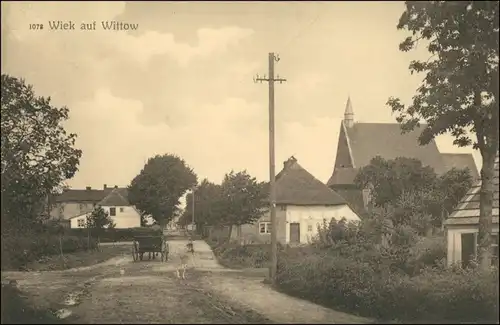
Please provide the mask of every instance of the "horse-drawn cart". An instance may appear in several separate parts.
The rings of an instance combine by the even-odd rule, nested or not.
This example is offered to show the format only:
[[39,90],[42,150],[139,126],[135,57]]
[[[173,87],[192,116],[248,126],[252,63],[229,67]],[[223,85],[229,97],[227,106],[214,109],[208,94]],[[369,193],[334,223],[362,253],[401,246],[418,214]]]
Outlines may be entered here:
[[135,236],[133,242],[132,253],[134,261],[142,261],[145,253],[149,253],[149,259],[153,259],[160,254],[160,258],[162,262],[167,261],[168,259],[169,248],[166,240],[164,236]]

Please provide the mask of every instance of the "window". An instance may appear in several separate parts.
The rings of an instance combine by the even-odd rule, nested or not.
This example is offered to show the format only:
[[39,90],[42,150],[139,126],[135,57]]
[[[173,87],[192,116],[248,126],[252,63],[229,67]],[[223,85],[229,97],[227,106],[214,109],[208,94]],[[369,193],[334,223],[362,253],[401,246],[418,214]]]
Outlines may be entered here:
[[111,207],[109,211],[109,215],[112,216],[116,216],[116,209],[115,207]]
[[85,227],[85,219],[81,218],[82,219],[78,219],[77,221],[77,225],[80,229],[81,228]]
[[280,210],[282,211],[286,211],[286,205],[280,205]]
[[492,251],[493,263],[498,264],[499,258],[499,235],[497,234],[493,234],[491,235]]
[[259,225],[259,233],[262,234],[270,234],[271,232],[271,223],[269,222],[260,222]]
[[124,212],[124,207],[120,207],[119,211],[120,209],[120,212]]
[[308,232],[312,232],[313,228],[313,226],[312,225],[308,225],[307,230]]

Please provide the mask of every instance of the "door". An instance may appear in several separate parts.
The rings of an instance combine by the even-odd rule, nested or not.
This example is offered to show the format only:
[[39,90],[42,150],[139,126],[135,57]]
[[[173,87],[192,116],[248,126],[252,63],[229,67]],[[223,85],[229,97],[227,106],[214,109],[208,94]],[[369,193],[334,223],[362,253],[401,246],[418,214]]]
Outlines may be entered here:
[[290,244],[296,244],[300,243],[300,223],[290,223]]
[[461,255],[462,263],[462,267],[466,267],[469,266],[471,261],[475,258],[476,242],[475,234],[473,233],[463,233],[461,235],[462,257]]

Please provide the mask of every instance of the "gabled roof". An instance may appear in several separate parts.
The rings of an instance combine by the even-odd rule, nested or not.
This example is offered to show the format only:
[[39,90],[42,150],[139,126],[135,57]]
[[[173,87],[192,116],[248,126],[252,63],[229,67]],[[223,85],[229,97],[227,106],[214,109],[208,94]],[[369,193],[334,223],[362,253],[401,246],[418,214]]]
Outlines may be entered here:
[[121,194],[119,189],[115,188],[102,200],[98,203],[98,205],[103,206],[129,206],[130,204],[128,200]]
[[418,138],[426,125],[422,125],[403,135],[399,123],[356,123],[350,128],[342,120],[337,150],[336,160],[334,170],[326,185],[330,186],[351,184],[359,169],[369,164],[372,158],[379,156],[387,160],[402,157],[419,159],[423,165],[432,167],[437,174],[442,174],[454,167],[462,169],[468,167],[474,180],[479,178],[477,167],[471,154],[463,153],[440,153],[434,140],[423,146],[419,145]]
[[[79,203],[77,202],[93,203],[97,203],[101,201],[112,192],[116,188],[107,188],[102,190],[90,189],[70,189],[65,191],[59,195],[55,196],[54,199],[56,203],[68,203],[72,202]],[[120,194],[128,201],[128,188],[117,188]]]
[[[480,190],[482,181],[478,180],[471,188],[461,201],[455,210],[445,222],[446,225],[457,225],[478,224],[479,222]],[[493,217],[493,223],[499,223],[499,207],[500,203],[499,192],[499,155],[497,151],[494,168],[494,176],[493,181],[494,185],[493,204],[493,209],[492,213]]]
[[327,183],[327,186],[330,187],[334,185],[352,185],[354,184],[354,180],[359,170],[356,168],[345,168],[339,167],[341,168],[335,168],[333,173]]
[[469,168],[472,177],[474,181],[478,180],[480,178],[479,173],[472,154],[464,153],[442,153],[443,162],[445,166],[446,170],[450,170],[454,168],[460,169]]
[[347,204],[345,200],[339,195],[329,188],[298,164],[297,160],[293,156],[285,162],[285,167],[280,171],[276,177],[276,204],[307,205],[340,205]]
[[346,128],[349,143],[355,168],[363,167],[369,164],[373,157],[380,156],[387,160],[400,157],[415,158],[420,160],[424,166],[429,166],[433,167],[436,173],[440,174],[446,171],[441,155],[434,140],[424,146],[420,146],[418,142],[418,138],[425,126],[423,125],[403,135],[399,124],[395,123],[356,123],[350,128]]

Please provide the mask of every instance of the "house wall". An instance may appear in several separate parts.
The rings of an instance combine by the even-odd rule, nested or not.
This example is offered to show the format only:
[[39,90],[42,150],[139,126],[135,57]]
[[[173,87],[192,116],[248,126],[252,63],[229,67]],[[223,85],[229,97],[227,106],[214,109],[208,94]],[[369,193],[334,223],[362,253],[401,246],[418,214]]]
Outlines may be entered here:
[[[313,237],[317,235],[318,231],[317,227],[322,224],[324,219],[328,222],[333,218],[339,222],[343,217],[348,221],[360,221],[360,219],[352,209],[347,205],[325,206],[298,206],[288,205],[286,213],[286,242],[288,243],[290,239],[290,223],[300,223],[300,243],[308,243]],[[312,229],[308,230],[310,225]]]
[[[290,223],[300,223],[300,243],[308,243],[313,236],[317,235],[317,225],[322,223],[325,218],[327,222],[334,218],[339,221],[343,218],[349,221],[361,221],[358,216],[348,205],[326,206],[300,206],[289,205],[285,206],[279,206],[276,208],[277,228],[277,241],[283,244],[289,243],[290,239]],[[272,240],[270,234],[261,234],[259,223],[264,222],[270,222],[270,213],[266,212],[258,221],[253,224],[241,225],[241,241],[246,243],[253,242],[268,243]],[[239,238],[237,227],[234,227],[231,236],[231,240],[238,240]],[[312,228],[310,232],[308,228],[310,224]]]
[[[478,233],[479,231],[477,225],[465,225],[463,226],[449,226],[446,231],[447,239],[447,264],[451,265],[455,263],[460,263],[462,259],[462,242],[461,235],[467,233]],[[492,226],[492,234],[499,234],[499,228],[498,224]]]
[[[271,234],[260,234],[260,223],[265,222],[270,222],[271,220],[269,211],[266,211],[261,218],[260,218],[253,224],[247,224],[240,226],[241,230],[241,240],[246,243],[271,243]],[[286,243],[286,234],[285,230],[286,226],[286,208],[282,208],[281,206],[277,206],[276,211],[276,218],[278,226],[277,238],[278,242],[282,243]],[[231,235],[231,240],[239,240],[238,231],[238,227],[234,226]]]
[[[116,224],[115,228],[129,228],[140,227],[140,215],[137,211],[133,206],[125,206],[121,207],[116,207],[116,216],[111,216],[112,220]],[[71,219],[71,228],[78,228],[78,220],[82,220],[86,221],[87,216],[90,215],[90,211],[89,213]],[[102,206],[103,210],[109,213],[111,207]],[[120,211],[120,208],[123,208],[123,212]]]
[[51,210],[50,216],[56,219],[68,219],[72,217],[88,211],[92,210],[94,206],[94,203],[86,202],[69,202],[65,203],[56,203]]

